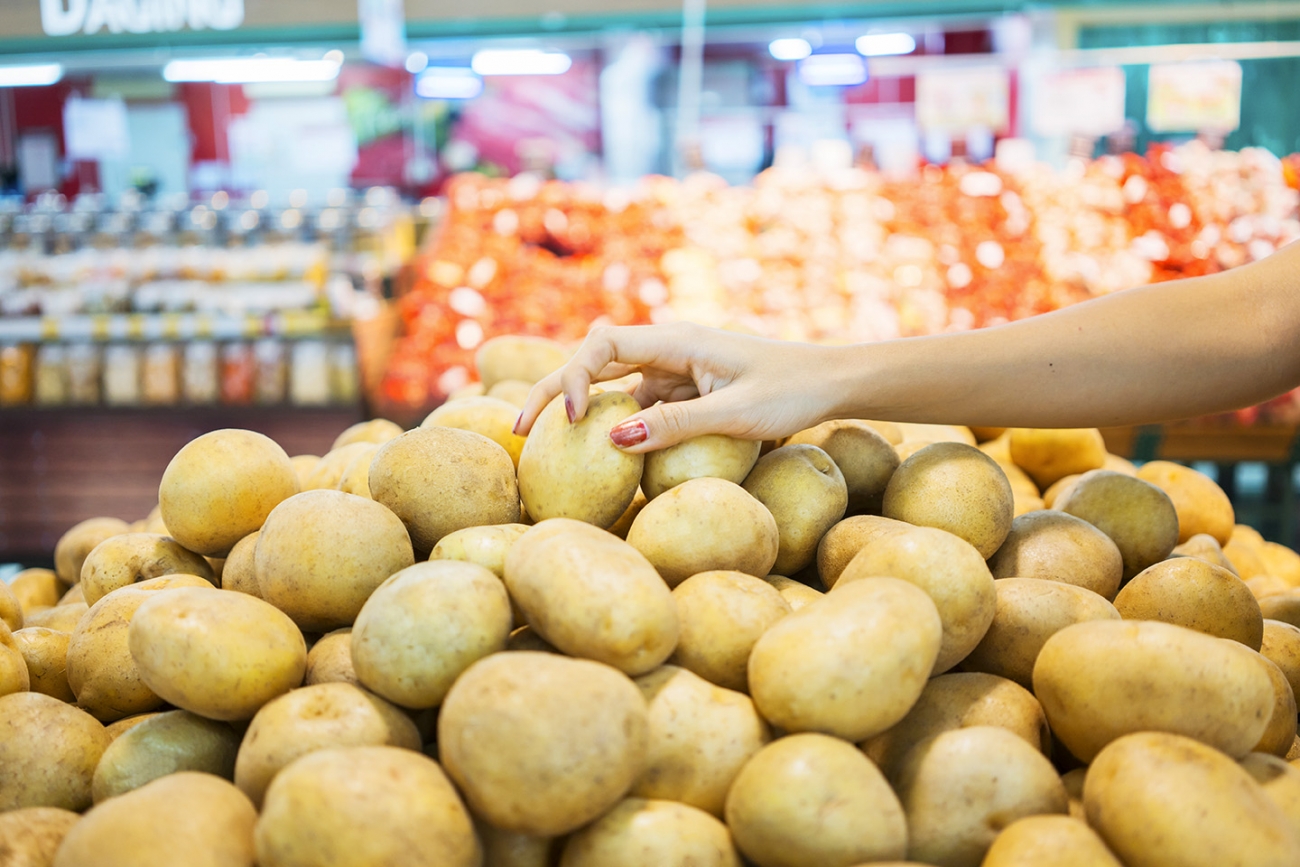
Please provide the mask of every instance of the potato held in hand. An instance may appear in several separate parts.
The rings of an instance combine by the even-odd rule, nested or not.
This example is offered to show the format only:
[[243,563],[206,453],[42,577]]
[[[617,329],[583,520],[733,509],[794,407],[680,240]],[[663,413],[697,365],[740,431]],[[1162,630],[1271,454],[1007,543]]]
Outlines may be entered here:
[[993,460],[976,448],[960,443],[936,443],[919,451],[904,461],[892,475],[884,494],[882,515],[916,525],[942,529],[966,540],[987,560],[1003,543],[1012,525],[1013,511],[1012,490],[1005,474]]
[[789,445],[776,449],[760,458],[742,486],[771,512],[776,521],[779,539],[778,555],[771,571],[791,576],[814,561],[819,541],[834,524],[843,518],[847,505],[847,489],[843,475],[825,452],[812,445]]

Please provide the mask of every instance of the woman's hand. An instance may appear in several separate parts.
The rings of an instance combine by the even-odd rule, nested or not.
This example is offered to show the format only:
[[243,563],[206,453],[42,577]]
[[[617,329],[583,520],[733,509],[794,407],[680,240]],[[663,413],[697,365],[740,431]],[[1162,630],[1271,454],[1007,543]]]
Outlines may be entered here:
[[762,339],[685,323],[664,325],[594,328],[567,365],[534,385],[516,425],[518,434],[529,431],[541,410],[562,391],[571,422],[585,417],[590,385],[640,372],[642,380],[632,393],[644,409],[616,426],[610,434],[616,445],[635,453],[657,450],[702,434],[717,433],[747,439],[773,439],[797,432],[832,417],[835,403],[828,348]]

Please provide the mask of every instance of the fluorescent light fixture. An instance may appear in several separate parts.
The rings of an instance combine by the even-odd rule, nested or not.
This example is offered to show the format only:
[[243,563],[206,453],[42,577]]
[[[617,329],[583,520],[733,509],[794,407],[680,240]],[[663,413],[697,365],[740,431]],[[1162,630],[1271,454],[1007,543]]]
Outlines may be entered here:
[[0,65],[0,87],[43,86],[54,84],[63,77],[63,67],[57,63],[13,65]]
[[801,61],[798,66],[798,72],[802,81],[808,86],[851,86],[864,83],[868,76],[865,62],[858,54],[837,53],[812,55]]
[[209,82],[229,84],[242,83],[331,81],[337,78],[341,66],[334,59],[306,60],[278,57],[242,57],[238,58],[189,59],[168,61],[163,70],[163,78],[170,82]]
[[472,69],[463,67],[429,67],[415,76],[415,92],[417,96],[428,99],[462,100],[477,97],[483,90],[483,81]]
[[774,40],[768,46],[769,53],[774,59],[784,61],[792,61],[801,60],[809,56],[812,52],[812,47],[806,39],[797,38],[782,38]]
[[870,57],[877,56],[906,55],[914,51],[916,47],[916,40],[909,34],[900,32],[892,33],[867,34],[858,38],[854,44],[859,54]]
[[412,74],[418,74],[429,66],[429,58],[424,52],[416,51],[408,55],[405,61],[405,69]]
[[571,66],[571,59],[566,53],[537,49],[485,49],[475,53],[471,62],[472,71],[483,76],[524,75],[556,75],[565,73]]

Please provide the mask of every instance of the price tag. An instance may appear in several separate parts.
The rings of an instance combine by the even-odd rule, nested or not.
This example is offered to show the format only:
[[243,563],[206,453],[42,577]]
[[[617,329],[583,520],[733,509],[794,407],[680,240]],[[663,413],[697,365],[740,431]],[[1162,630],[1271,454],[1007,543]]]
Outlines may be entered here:
[[55,317],[47,316],[42,318],[41,323],[41,341],[58,341],[60,333],[60,320]]

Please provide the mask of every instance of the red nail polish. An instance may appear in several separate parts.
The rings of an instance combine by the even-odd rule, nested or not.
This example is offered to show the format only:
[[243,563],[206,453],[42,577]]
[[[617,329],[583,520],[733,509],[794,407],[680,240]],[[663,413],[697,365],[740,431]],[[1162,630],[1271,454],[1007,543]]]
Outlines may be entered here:
[[645,441],[648,436],[648,429],[644,421],[637,419],[624,422],[614,427],[610,433],[610,437],[616,446],[627,447],[639,444]]
[[512,427],[512,433],[517,434],[519,426],[522,420],[522,411],[517,418],[516,421]]
[[566,396],[564,400],[565,408],[568,419],[571,424],[575,421],[575,411],[572,402],[569,397]]

